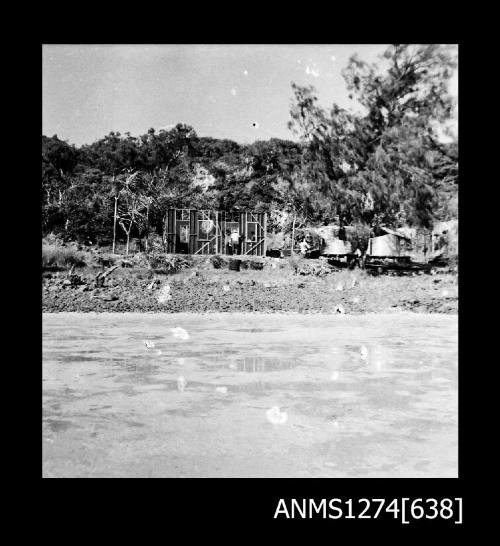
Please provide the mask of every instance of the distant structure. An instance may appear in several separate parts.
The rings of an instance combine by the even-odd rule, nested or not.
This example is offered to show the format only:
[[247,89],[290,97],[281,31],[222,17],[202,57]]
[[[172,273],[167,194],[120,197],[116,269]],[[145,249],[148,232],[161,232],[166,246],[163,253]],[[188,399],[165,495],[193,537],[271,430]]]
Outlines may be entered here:
[[383,227],[379,227],[380,235],[369,238],[367,253],[368,256],[380,258],[401,257],[407,256],[411,250],[411,238],[399,232]]
[[181,209],[169,209],[167,213],[167,253],[200,254],[247,255],[266,256],[266,231],[267,217],[266,213],[247,211],[236,211],[232,212],[205,210]]

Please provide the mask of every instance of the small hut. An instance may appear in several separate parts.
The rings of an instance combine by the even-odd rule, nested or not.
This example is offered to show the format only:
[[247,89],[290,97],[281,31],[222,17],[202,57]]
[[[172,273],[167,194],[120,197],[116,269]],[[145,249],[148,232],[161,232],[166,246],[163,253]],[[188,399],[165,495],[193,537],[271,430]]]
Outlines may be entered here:
[[369,239],[367,254],[368,256],[380,258],[385,258],[402,257],[407,256],[411,248],[411,239],[407,236],[399,232],[383,227],[379,227],[381,235]]

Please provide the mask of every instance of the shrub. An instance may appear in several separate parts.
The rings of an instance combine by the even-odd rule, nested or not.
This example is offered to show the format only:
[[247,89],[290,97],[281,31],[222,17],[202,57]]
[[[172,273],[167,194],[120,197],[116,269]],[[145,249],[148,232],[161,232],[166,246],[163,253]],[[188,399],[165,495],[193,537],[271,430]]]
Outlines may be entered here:
[[47,246],[61,246],[63,245],[63,241],[59,236],[52,232],[43,237],[42,240],[42,244],[44,247]]
[[86,265],[81,253],[73,249],[57,245],[42,245],[42,267],[45,268],[62,268],[61,269],[73,266],[77,267],[81,267]]
[[99,266],[106,267],[110,267],[116,264],[116,258],[111,255],[107,254],[109,255],[103,255],[97,256],[96,261],[96,262]]
[[214,269],[220,269],[227,265],[227,263],[225,259],[218,255],[215,255],[210,257],[210,261]]
[[[129,256],[129,260],[133,265],[135,267],[146,267],[150,266],[150,262],[149,257],[146,253],[136,253],[132,256]],[[156,255],[162,255],[157,253],[156,253]]]
[[192,267],[192,262],[185,257],[169,254],[162,254],[152,253],[147,256],[148,264],[152,269],[164,271],[167,273],[176,273]]

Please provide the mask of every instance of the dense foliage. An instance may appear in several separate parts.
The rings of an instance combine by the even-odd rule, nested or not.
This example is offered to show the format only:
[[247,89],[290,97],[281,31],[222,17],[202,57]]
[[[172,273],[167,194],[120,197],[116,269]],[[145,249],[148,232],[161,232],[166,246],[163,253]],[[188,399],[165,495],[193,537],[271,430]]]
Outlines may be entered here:
[[436,221],[450,218],[457,215],[458,149],[456,138],[445,144],[438,136],[452,116],[453,102],[447,91],[448,82],[456,66],[453,51],[444,46],[428,45],[423,46],[393,45],[384,53],[381,66],[367,64],[354,55],[343,73],[349,91],[365,109],[361,114],[347,111],[334,104],[329,111],[319,107],[314,88],[292,85],[294,100],[291,110],[290,129],[299,136],[299,142],[275,139],[244,145],[231,141],[198,136],[192,127],[180,124],[168,131],[151,129],[139,137],[111,133],[93,144],[76,147],[55,137],[42,136],[42,179],[43,233],[55,232],[65,238],[109,243],[113,236],[115,204],[117,212],[117,237],[126,241],[130,235],[143,237],[152,232],[163,233],[166,210],[171,207],[233,210],[238,208],[270,212],[270,229],[289,231],[293,217],[299,226],[308,223],[320,224],[340,219],[346,223],[430,226]]

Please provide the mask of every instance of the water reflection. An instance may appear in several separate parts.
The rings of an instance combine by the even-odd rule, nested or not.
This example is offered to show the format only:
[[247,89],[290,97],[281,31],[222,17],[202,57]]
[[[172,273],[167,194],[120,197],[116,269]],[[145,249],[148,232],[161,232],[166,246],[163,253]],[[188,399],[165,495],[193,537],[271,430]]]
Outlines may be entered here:
[[257,356],[246,356],[239,359],[235,359],[229,363],[228,367],[233,370],[246,372],[250,373],[276,371],[289,369],[298,365],[299,361],[294,358],[281,358]]
[[[212,365],[202,361],[203,367],[218,368],[229,368],[230,370],[251,373],[279,371],[288,370],[302,365],[313,366],[326,364],[332,369],[330,377],[331,381],[338,381],[340,372],[367,373],[375,375],[410,372],[422,379],[427,379],[438,376],[443,377],[443,368],[447,368],[447,363],[435,358],[429,361],[423,359],[419,348],[410,348],[400,344],[373,343],[367,344],[335,346],[330,348],[314,347],[305,348],[300,355],[295,352],[284,357],[253,355],[237,357],[230,354],[219,354]],[[411,368],[404,367],[406,362],[411,362]]]
[[391,357],[390,352],[388,348],[381,345],[376,345],[368,348],[368,353],[367,362],[369,363],[369,367],[372,372],[376,374],[380,373],[388,368],[388,363]]

